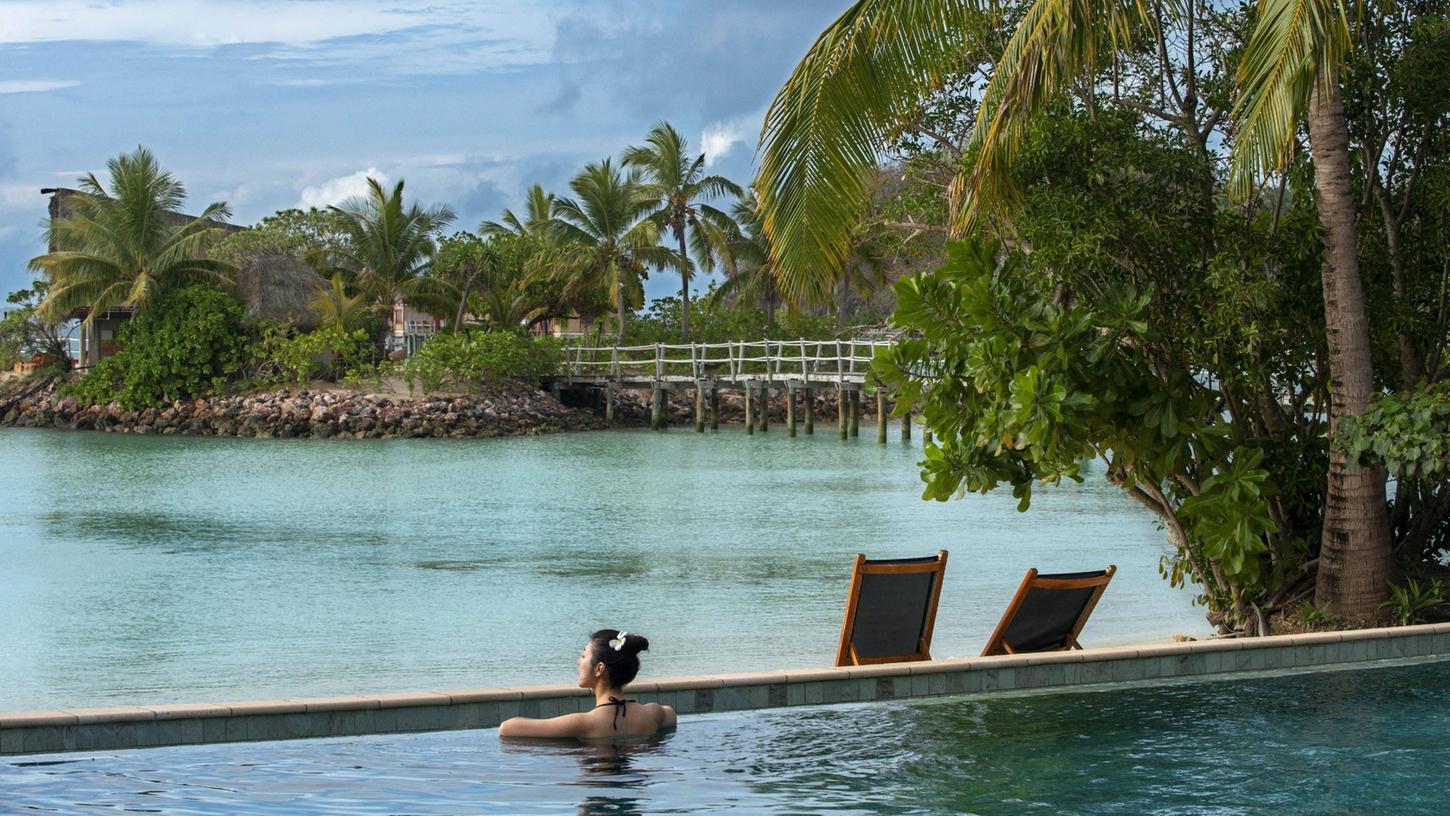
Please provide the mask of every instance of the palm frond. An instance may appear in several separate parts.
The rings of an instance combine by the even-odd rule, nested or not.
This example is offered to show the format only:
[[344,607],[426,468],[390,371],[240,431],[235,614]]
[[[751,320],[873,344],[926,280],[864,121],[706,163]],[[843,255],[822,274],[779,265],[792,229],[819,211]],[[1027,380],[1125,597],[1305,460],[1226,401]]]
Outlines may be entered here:
[[972,19],[986,3],[969,0],[923,0],[906,4],[889,0],[857,0],[820,35],[771,104],[763,127],[761,165],[755,184],[778,275],[784,289],[798,297],[816,297],[828,293],[834,273],[846,259],[850,226],[866,203],[868,177],[886,137],[916,111],[918,102],[959,69],[969,44]]
[[1248,198],[1262,179],[1283,169],[1292,158],[1297,130],[1316,85],[1337,82],[1339,66],[1351,39],[1347,8],[1343,0],[1259,0],[1256,21],[1238,68],[1239,97],[1233,112],[1234,128],[1230,181],[1231,194],[1239,198]]

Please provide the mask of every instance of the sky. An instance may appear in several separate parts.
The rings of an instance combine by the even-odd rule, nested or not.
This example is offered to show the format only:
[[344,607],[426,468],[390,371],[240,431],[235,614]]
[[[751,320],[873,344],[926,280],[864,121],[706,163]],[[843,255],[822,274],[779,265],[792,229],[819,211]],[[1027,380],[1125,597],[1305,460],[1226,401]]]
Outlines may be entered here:
[[[451,206],[460,217],[455,227],[473,229],[505,208],[522,208],[523,191],[534,182],[560,193],[582,166],[641,142],[654,122],[670,121],[713,170],[746,185],[753,176],[755,149],[765,108],[806,49],[847,4],[847,0],[485,0],[409,5],[348,0],[129,0],[0,0],[0,294],[29,284],[28,259],[46,250],[41,236],[48,200],[40,188],[74,185],[84,172],[104,177],[106,159],[145,145],[186,186],[190,213],[215,200],[230,204],[234,223],[251,224],[281,208],[332,205],[361,192],[368,176],[405,183],[408,200]],[[678,278],[659,272],[647,284],[651,299],[677,291]]]

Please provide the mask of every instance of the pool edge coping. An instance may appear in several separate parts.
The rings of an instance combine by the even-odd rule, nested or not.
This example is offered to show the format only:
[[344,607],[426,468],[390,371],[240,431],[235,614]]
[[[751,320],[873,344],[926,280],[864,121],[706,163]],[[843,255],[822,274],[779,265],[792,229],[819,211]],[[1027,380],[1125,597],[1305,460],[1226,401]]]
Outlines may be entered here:
[[[684,714],[1032,689],[1065,690],[1108,683],[1338,665],[1405,657],[1450,655],[1450,622],[1410,626],[1228,639],[1156,643],[1075,651],[945,659],[919,662],[658,678],[632,683],[627,690],[638,699],[672,705]],[[509,716],[546,717],[583,710],[590,700],[588,690],[566,685],[527,686],[231,702],[0,712],[0,756],[257,740],[308,738],[494,727]]]

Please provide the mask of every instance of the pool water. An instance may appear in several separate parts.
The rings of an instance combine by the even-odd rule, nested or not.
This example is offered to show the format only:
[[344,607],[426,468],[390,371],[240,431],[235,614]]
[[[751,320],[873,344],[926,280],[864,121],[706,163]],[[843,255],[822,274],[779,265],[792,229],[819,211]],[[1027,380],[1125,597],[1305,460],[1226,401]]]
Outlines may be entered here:
[[624,628],[650,637],[645,677],[828,666],[834,657],[853,555],[916,556],[951,550],[932,652],[942,657],[978,654],[1028,566],[1054,571],[1120,568],[1082,637],[1089,647],[1204,632],[1209,628],[1190,591],[1173,589],[1157,574],[1166,539],[1153,518],[1093,470],[1084,484],[1040,490],[1033,510],[1021,515],[1009,493],[938,503],[920,500],[920,441],[839,440],[830,432],[791,439],[777,429],[749,437],[736,427],[718,433],[617,431],[492,440],[313,441],[165,437],[7,429],[0,435],[0,710],[218,701],[573,682],[578,650],[592,628]]
[[1115,687],[1097,692],[946,699],[922,703],[865,704],[684,717],[677,733],[637,745],[499,745],[495,730],[143,750],[100,755],[55,755],[0,761],[0,808],[7,812],[214,814],[528,814],[845,813],[868,814],[1213,814],[1445,814],[1450,808],[1444,773],[1450,769],[1450,661],[1158,686]]

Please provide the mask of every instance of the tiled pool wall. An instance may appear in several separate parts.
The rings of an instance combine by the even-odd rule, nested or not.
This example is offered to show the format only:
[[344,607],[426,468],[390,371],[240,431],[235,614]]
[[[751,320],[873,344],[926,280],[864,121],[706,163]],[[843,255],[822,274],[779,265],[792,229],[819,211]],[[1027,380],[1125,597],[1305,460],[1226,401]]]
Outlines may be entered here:
[[[627,689],[633,699],[671,705],[684,714],[1041,689],[1066,690],[1112,683],[1342,665],[1390,659],[1450,655],[1449,623],[1394,628],[1162,644],[1146,646],[792,671],[674,678],[637,682]],[[102,750],[210,743],[489,728],[512,716],[547,717],[589,709],[594,701],[586,690],[565,686],[532,687],[271,701],[0,713],[0,755]]]

